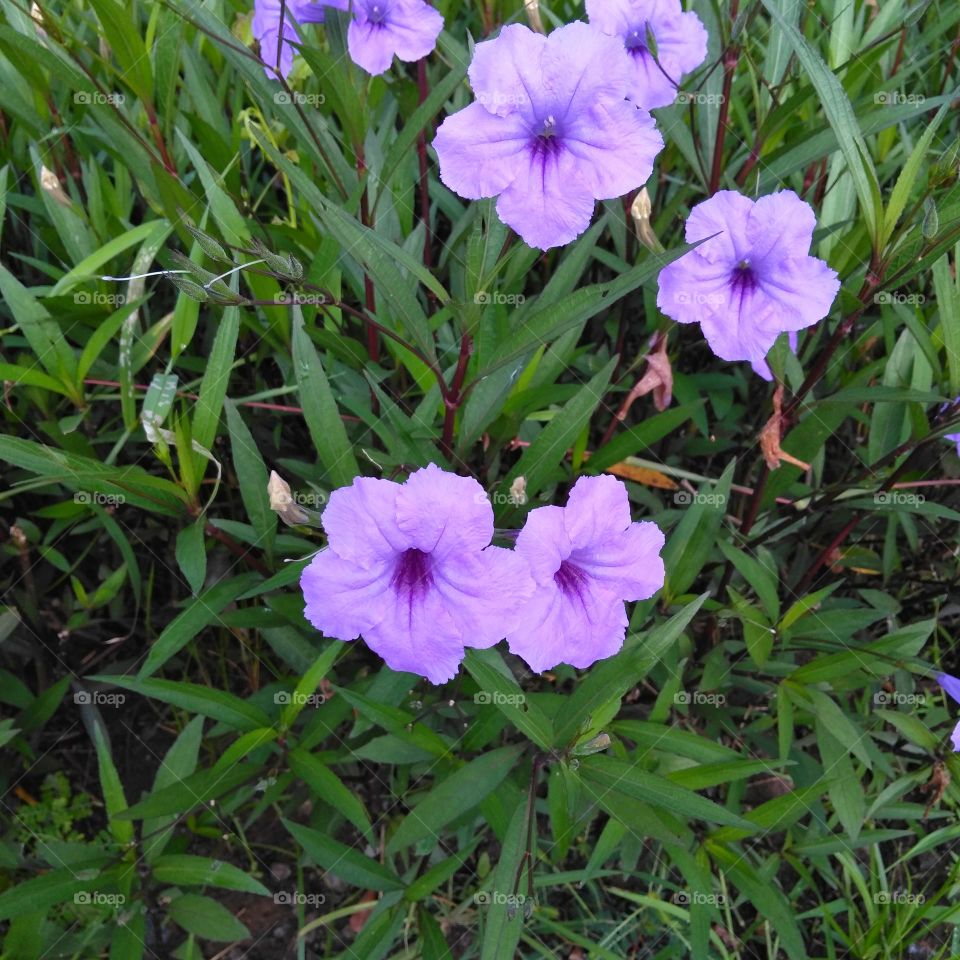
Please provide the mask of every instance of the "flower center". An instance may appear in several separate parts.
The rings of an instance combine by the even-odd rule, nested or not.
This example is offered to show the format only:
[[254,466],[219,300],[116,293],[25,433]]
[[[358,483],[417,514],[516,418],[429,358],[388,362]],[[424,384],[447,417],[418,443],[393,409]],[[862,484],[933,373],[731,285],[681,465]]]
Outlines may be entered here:
[[647,51],[647,24],[645,23],[638,27],[628,31],[624,39],[625,46],[629,53],[639,54]]
[[391,582],[391,587],[402,597],[411,602],[426,593],[432,584],[430,555],[416,548],[410,548],[401,555],[395,568]]
[[754,272],[749,259],[744,257],[736,266],[733,270],[731,275],[730,282],[733,289],[742,293],[754,290],[757,286],[757,278]]
[[573,597],[582,598],[588,584],[589,579],[586,573],[568,560],[564,560],[554,575],[554,581],[563,593]]
[[551,114],[546,117],[535,132],[532,147],[534,156],[544,158],[560,151],[561,140],[555,116]]
[[382,24],[384,21],[387,13],[379,3],[375,3],[369,8],[368,19],[375,24]]

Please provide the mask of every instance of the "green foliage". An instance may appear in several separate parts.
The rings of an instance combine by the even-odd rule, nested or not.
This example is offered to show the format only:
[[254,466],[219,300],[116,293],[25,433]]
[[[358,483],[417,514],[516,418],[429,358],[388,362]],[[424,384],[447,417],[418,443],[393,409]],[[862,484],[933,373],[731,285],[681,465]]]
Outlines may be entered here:
[[[488,201],[465,202],[441,185],[429,143],[441,118],[468,103],[469,45],[523,15],[521,5],[440,3],[446,26],[420,86],[412,63],[370,79],[345,57],[342,17],[304,28],[303,56],[284,88],[250,54],[247,5],[78,0],[65,4],[4,4],[0,13],[0,462],[1,706],[0,959],[214,957],[237,942],[248,957],[452,958],[567,957],[948,957],[960,955],[956,885],[960,763],[947,738],[957,712],[931,678],[940,669],[956,672],[960,460],[944,435],[960,431],[960,204],[955,1],[692,0],[711,36],[707,62],[683,81],[684,98],[656,113],[666,144],[650,183],[649,247],[620,200],[599,204],[593,227],[570,246],[540,254],[513,238]],[[666,533],[666,587],[635,607],[622,651],[589,669],[530,674],[504,647],[469,651],[458,679],[442,688],[388,669],[365,646],[324,639],[305,622],[296,580],[325,539],[312,522],[333,490],[360,475],[395,478],[431,461],[479,478],[502,526],[519,529],[531,508],[562,501],[578,475],[609,471],[627,481],[636,516],[654,519]],[[715,187],[756,195],[793,188],[817,210],[816,250],[844,281],[831,316],[770,356],[783,390],[711,355],[696,329],[674,325],[655,310],[658,271],[685,251],[683,219]],[[674,402],[661,412],[646,394],[619,416],[656,334],[667,335]],[[784,461],[770,470],[757,439],[777,410]],[[293,488],[280,525],[266,486],[273,470]],[[582,15],[582,5],[540,7],[547,28]]]

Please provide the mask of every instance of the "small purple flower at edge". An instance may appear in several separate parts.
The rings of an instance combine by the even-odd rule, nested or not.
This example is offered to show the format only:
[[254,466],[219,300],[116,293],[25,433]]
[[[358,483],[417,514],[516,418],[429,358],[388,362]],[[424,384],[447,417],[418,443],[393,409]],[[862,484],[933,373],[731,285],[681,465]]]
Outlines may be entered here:
[[[953,700],[960,703],[960,679],[948,674],[942,673],[936,676],[936,681]],[[951,740],[954,752],[960,752],[960,722],[958,722],[951,735]]]
[[492,508],[479,482],[430,466],[412,473],[404,484],[381,479],[357,478],[351,485],[333,492],[321,518],[329,546],[316,555],[300,577],[306,603],[305,618],[327,636],[346,641],[362,636],[392,669],[424,675],[435,684],[453,678],[467,647],[492,647],[517,623],[522,607],[535,589],[524,560],[512,551],[489,545],[494,533]]
[[369,74],[378,75],[390,68],[394,54],[401,60],[411,62],[421,59],[432,52],[444,23],[442,15],[423,0],[351,0],[348,8],[346,0],[339,0],[331,5],[350,10],[352,16],[347,35],[348,51],[352,60]]
[[519,24],[504,27],[496,39],[477,44],[468,73],[477,101],[443,120],[434,140],[443,184],[466,199],[497,198],[497,215],[531,247],[544,249],[569,243],[588,228],[597,200],[617,198],[642,185],[652,173],[653,160],[664,144],[649,114],[625,99],[630,89],[632,65],[621,41],[578,21],[542,36]]
[[581,477],[570,492],[566,507],[549,506],[533,509],[517,538],[516,551],[529,563],[537,588],[517,627],[506,636],[511,651],[523,658],[534,671],[541,672],[563,662],[581,669],[614,654],[622,647],[628,622],[624,602],[651,598],[664,583],[664,564],[659,555],[665,538],[654,522],[632,522],[626,485],[612,476]]
[[[944,434],[944,439],[955,443],[956,445],[958,457],[960,454],[960,433]],[[944,404],[941,409],[943,410],[960,402],[960,397],[957,397],[952,403]]]
[[[696,13],[683,11],[679,0],[585,0],[589,23],[605,33],[621,39],[632,61],[632,72],[628,98],[647,110],[662,107],[674,102],[681,77],[699,66],[706,59],[708,35]],[[656,59],[648,48],[648,29],[655,42]]]
[[753,201],[735,191],[721,191],[692,209],[686,224],[686,241],[704,243],[664,268],[659,275],[658,308],[678,323],[699,323],[712,351],[723,360],[761,362],[780,333],[801,330],[826,317],[841,286],[836,273],[823,261],[808,254],[816,221],[812,208],[792,191],[781,191]]
[[[264,63],[267,75],[273,77],[278,66],[277,58],[280,33],[281,0],[255,0],[251,29],[254,37],[259,43],[261,59]],[[287,0],[285,7],[286,18],[283,27],[283,44],[280,50],[279,72],[285,79],[292,69],[295,46],[299,39],[292,21],[302,24],[310,22],[322,22],[324,18],[324,5],[310,0]]]

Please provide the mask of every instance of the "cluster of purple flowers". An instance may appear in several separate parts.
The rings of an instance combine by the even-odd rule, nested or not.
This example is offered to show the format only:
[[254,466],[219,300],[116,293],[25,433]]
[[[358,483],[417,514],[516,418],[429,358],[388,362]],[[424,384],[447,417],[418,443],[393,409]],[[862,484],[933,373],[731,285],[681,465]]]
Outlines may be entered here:
[[[591,23],[573,22],[544,37],[519,24],[504,27],[496,39],[477,44],[468,73],[476,98],[474,103],[444,120],[434,140],[442,181],[459,195],[470,199],[497,197],[497,215],[531,247],[544,249],[569,243],[588,228],[597,200],[615,199],[644,184],[664,143],[648,110],[673,101],[681,72],[697,67],[706,56],[706,34],[696,14],[682,12],[678,0],[593,0],[587,5]],[[658,50],[656,60],[648,47],[652,38]]]
[[393,669],[423,674],[436,684],[453,678],[468,647],[487,648],[506,638],[510,648],[538,672],[562,662],[583,668],[620,650],[628,621],[623,602],[650,598],[664,583],[663,534],[653,522],[632,522],[625,484],[611,476],[581,477],[571,490],[566,507],[546,506],[531,511],[513,550],[491,545],[494,535],[493,510],[479,482],[430,466],[412,473],[405,483],[363,477],[333,493],[321,519],[329,543],[304,570],[301,580],[307,620],[329,637],[349,642],[360,637]]
[[443,17],[423,0],[285,0],[285,14],[281,28],[281,0],[255,0],[252,32],[260,47],[260,55],[270,76],[277,69],[284,78],[289,75],[298,38],[293,23],[301,24],[323,22],[325,6],[350,12],[347,37],[348,51],[352,60],[367,72],[376,75],[388,70],[395,55],[402,61],[416,61],[432,52],[443,26]]

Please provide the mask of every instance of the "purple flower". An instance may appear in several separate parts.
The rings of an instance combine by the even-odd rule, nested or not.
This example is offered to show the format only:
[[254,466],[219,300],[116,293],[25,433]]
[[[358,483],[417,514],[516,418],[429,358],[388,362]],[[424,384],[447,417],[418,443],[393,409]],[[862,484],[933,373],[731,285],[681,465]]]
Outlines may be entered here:
[[[416,61],[430,54],[433,50],[444,23],[442,15],[423,0],[350,0],[349,7],[352,17],[347,33],[348,49],[351,59],[364,70],[373,75],[384,73],[390,67],[394,54],[402,61]],[[338,0],[330,5],[348,9],[347,0]]]
[[[960,433],[944,434],[944,439],[956,443],[958,456],[960,456]],[[956,405],[960,400],[960,396],[950,403],[945,404],[940,408],[943,410]]]
[[393,670],[423,674],[436,684],[455,676],[466,645],[483,648],[496,644],[517,622],[521,608],[535,588],[524,561],[512,551],[489,545],[494,532],[492,507],[477,481],[448,473],[432,465],[412,473],[404,485],[381,479],[357,478],[351,486],[334,491],[321,518],[329,545],[314,558],[301,576],[306,618],[327,636],[346,641],[362,636]]
[[439,158],[441,181],[468,200],[498,196],[497,213],[531,247],[545,249],[571,242],[589,226],[596,200],[617,198],[646,182],[663,141],[648,113],[624,99],[629,92],[632,64],[621,43],[580,21],[559,28],[546,37],[518,24],[504,27],[496,39],[477,44],[468,73],[477,101],[445,119],[433,143]]
[[[674,101],[681,76],[693,70],[703,62],[707,53],[707,33],[696,13],[684,13],[678,0],[586,0],[586,9],[590,23],[605,33],[621,39],[632,61],[631,79],[628,97],[646,110],[666,106]],[[648,31],[655,43],[656,59],[648,48]]]
[[581,477],[570,492],[566,507],[548,506],[532,510],[517,540],[516,552],[528,561],[537,589],[518,626],[506,636],[511,650],[523,658],[538,673],[563,661],[582,669],[617,652],[622,645],[628,621],[623,601],[649,598],[664,584],[664,565],[659,555],[665,537],[653,522],[632,522],[625,484],[612,476]]
[[[935,679],[948,695],[955,701],[960,703],[960,679],[944,673],[937,675]],[[954,752],[960,752],[960,722],[958,722],[951,735],[951,740]]]
[[687,242],[705,241],[696,248],[664,268],[659,275],[658,308],[678,323],[698,323],[713,352],[723,360],[760,362],[781,332],[798,331],[826,317],[841,285],[836,274],[824,261],[808,255],[816,219],[811,207],[791,191],[781,191],[753,201],[734,191],[721,191],[692,209],[686,224]]
[[[254,12],[251,24],[252,32],[260,47],[260,56],[265,65],[268,76],[274,77],[278,62],[278,48],[280,41],[281,0],[255,0]],[[295,48],[292,44],[300,42],[292,21],[302,24],[310,22],[322,22],[324,18],[323,4],[309,0],[288,0],[285,4],[285,20],[283,26],[283,45],[279,52],[279,71],[285,79],[291,71]]]

